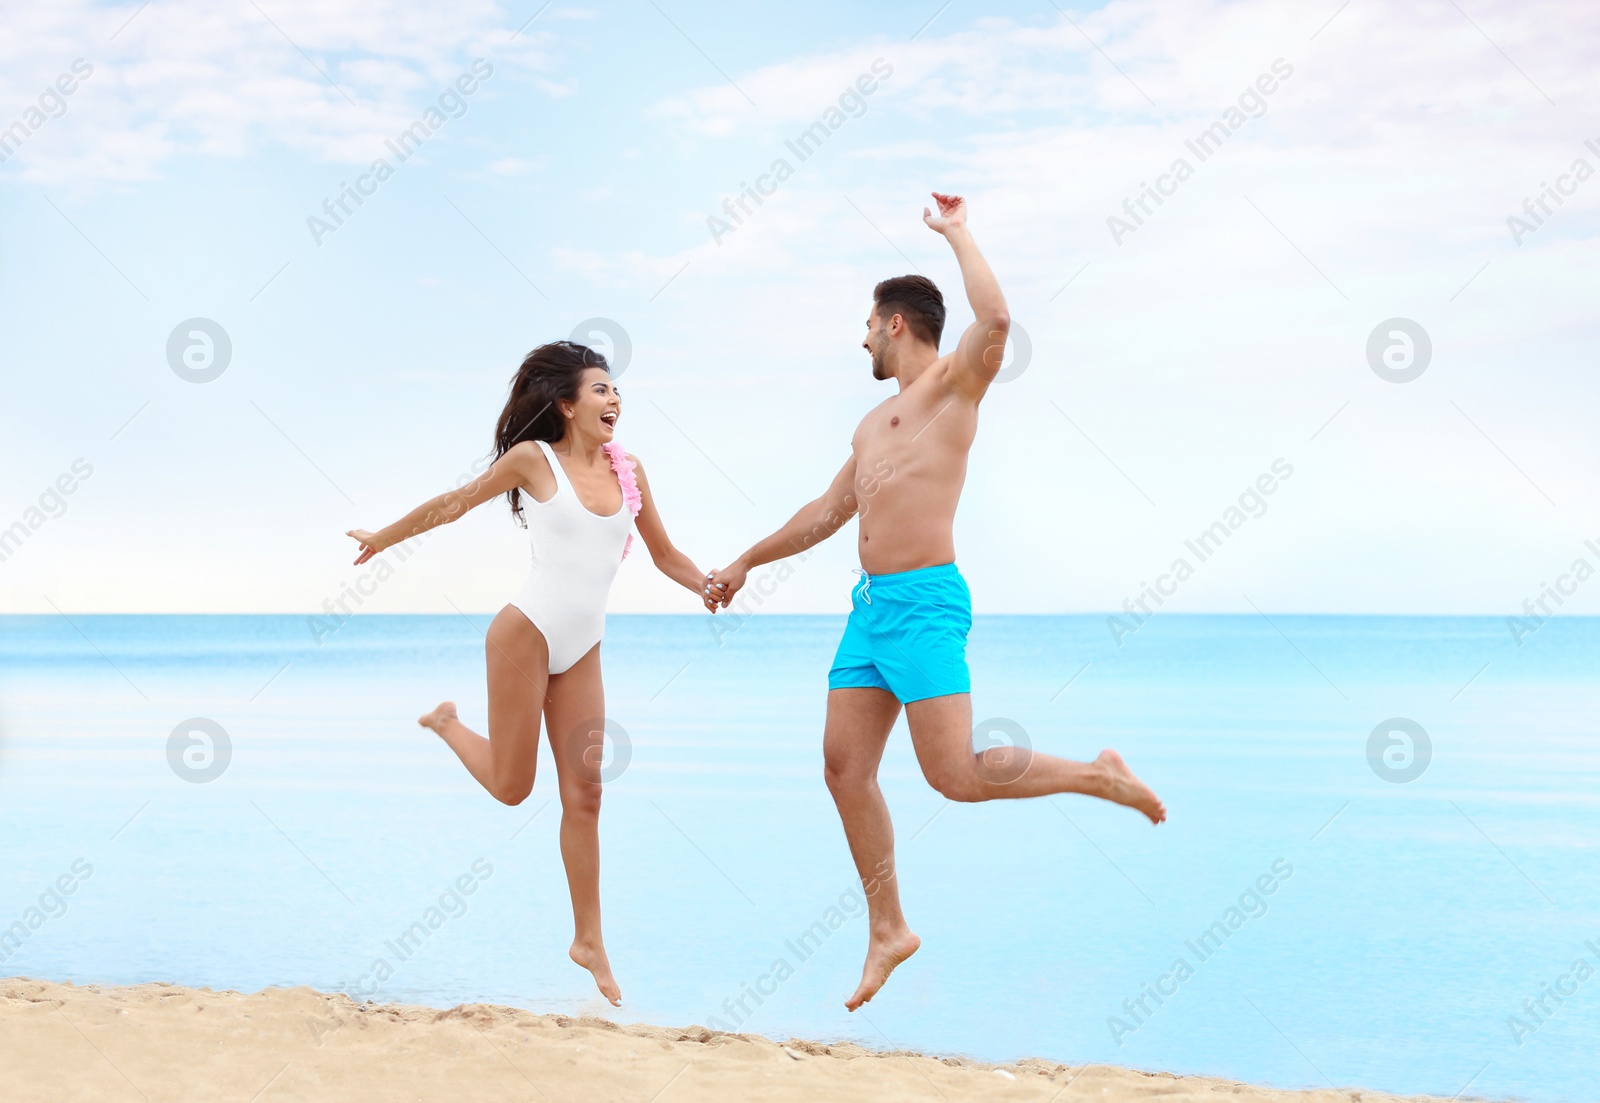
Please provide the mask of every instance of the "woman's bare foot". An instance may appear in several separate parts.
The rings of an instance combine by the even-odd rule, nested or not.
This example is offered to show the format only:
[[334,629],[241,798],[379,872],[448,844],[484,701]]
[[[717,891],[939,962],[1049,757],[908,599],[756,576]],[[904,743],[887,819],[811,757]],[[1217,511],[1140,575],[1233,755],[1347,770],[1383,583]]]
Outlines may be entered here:
[[847,1010],[852,1012],[873,998],[897,966],[913,955],[920,946],[920,938],[906,927],[881,936],[875,933],[871,935],[861,981],[856,991],[845,1003]]
[[1095,764],[1106,771],[1108,784],[1105,798],[1122,805],[1136,809],[1144,814],[1155,824],[1161,824],[1166,818],[1166,807],[1152,790],[1135,776],[1118,753],[1107,748],[1095,759]]
[[418,721],[419,725],[439,733],[444,722],[458,719],[456,704],[447,701],[441,703],[431,712],[420,717]]
[[574,962],[591,972],[600,991],[613,1006],[620,1006],[621,1002],[620,988],[613,977],[607,956],[603,946],[575,941],[569,950],[569,955]]

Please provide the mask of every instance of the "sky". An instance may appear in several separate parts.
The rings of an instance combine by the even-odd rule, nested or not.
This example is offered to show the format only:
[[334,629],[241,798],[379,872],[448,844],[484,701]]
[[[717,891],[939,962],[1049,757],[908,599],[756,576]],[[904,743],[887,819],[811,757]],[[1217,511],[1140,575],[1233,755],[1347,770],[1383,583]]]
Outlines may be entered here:
[[[972,231],[1006,291],[1016,330],[1006,369],[985,400],[955,538],[977,613],[1112,612],[1159,588],[1164,612],[1517,613],[1555,585],[1563,614],[1600,612],[1580,559],[1600,568],[1596,238],[1600,225],[1600,10],[1588,5],[1447,0],[1412,5],[1122,0],[1106,4],[699,5],[673,0],[573,6],[262,1],[192,5],[24,5],[0,16],[0,359],[6,425],[0,453],[0,612],[313,612],[358,591],[360,612],[497,610],[523,581],[528,543],[499,501],[421,540],[380,579],[355,568],[347,528],[378,528],[481,467],[511,374],[535,344],[576,335],[614,354],[625,409],[617,437],[643,461],[671,536],[703,568],[722,565],[822,491],[847,455],[853,424],[894,386],[873,381],[860,340],[875,281],[916,270],[938,281],[951,305],[946,350],[971,318],[949,246],[920,222],[930,190],[966,195]],[[853,525],[761,595],[761,612],[843,612],[856,566]],[[694,598],[653,571],[642,549],[623,564],[611,611],[697,612]]]

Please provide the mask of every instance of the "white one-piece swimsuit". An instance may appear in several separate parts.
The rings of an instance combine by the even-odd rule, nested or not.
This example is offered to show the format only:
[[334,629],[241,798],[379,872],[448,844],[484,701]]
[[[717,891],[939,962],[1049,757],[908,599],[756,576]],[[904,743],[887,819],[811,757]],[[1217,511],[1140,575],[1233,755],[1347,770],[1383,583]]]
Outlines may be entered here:
[[600,516],[585,508],[571,485],[556,454],[546,442],[538,441],[554,475],[556,490],[550,499],[540,503],[524,490],[530,500],[524,507],[532,553],[532,570],[525,584],[511,601],[542,633],[549,647],[549,674],[560,674],[571,667],[602,639],[609,591],[624,554],[634,519],[625,495],[615,514]]

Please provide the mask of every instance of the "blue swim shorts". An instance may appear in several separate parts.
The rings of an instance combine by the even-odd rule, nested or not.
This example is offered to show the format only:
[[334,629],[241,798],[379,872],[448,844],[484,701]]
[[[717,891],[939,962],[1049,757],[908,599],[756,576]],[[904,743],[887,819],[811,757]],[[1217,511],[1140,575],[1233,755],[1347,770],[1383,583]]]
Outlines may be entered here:
[[971,626],[971,603],[969,589],[954,563],[903,572],[863,576],[852,592],[853,608],[827,680],[830,689],[873,687],[887,690],[903,703],[940,696],[970,692],[970,679],[965,652],[967,636]]

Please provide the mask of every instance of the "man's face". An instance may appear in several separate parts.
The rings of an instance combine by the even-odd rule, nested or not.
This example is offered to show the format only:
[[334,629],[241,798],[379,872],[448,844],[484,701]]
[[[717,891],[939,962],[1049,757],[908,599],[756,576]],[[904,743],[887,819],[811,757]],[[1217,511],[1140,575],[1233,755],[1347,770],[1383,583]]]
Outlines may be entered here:
[[887,329],[887,320],[880,317],[875,306],[867,321],[867,334],[862,345],[870,353],[874,379],[885,380],[891,378],[886,363],[887,353],[890,347],[890,339]]

